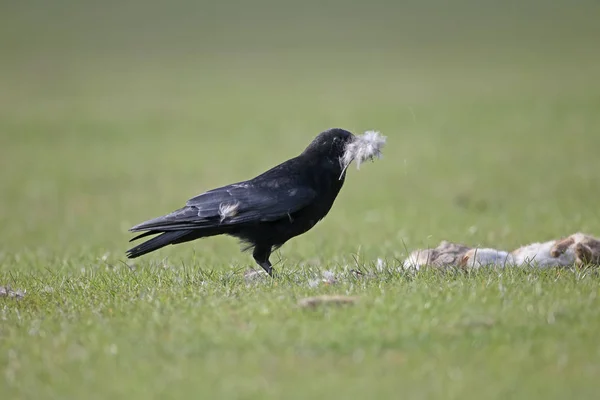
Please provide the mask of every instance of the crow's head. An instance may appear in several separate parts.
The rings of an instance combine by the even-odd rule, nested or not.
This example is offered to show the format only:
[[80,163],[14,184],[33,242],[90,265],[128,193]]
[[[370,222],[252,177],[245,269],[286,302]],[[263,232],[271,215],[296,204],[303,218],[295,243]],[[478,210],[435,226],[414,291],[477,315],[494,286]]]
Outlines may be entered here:
[[333,128],[323,132],[318,135],[305,150],[302,154],[322,158],[339,167],[340,179],[344,177],[347,168],[354,160],[358,169],[361,163],[367,160],[372,160],[376,158],[381,158],[381,150],[385,144],[387,138],[376,131],[368,131],[361,135],[356,136],[345,130],[337,128]]
[[323,157],[329,157],[337,162],[344,154],[347,145],[353,141],[355,137],[351,132],[337,128],[333,128],[320,133],[310,144],[305,150],[303,154],[317,155]]

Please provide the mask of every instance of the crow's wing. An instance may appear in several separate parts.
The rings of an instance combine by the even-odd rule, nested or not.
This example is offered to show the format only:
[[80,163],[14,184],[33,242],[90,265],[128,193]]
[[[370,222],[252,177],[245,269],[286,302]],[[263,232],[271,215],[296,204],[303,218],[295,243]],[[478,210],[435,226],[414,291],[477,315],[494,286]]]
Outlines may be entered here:
[[144,222],[130,229],[132,231],[157,230],[161,231],[234,225],[255,222],[272,221],[283,218],[289,218],[289,215],[307,206],[318,196],[312,188],[299,186],[286,188],[258,186],[250,182],[243,182],[207,191],[187,201],[186,206],[167,215]]

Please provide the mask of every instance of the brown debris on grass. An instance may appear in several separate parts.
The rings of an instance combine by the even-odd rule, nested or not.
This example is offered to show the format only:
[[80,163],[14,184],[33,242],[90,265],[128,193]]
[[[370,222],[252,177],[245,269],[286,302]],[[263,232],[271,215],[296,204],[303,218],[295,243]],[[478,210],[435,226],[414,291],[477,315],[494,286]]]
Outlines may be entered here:
[[317,296],[305,298],[301,299],[297,304],[302,308],[315,308],[321,305],[353,305],[358,301],[358,297],[354,296],[336,295],[320,295],[322,296]]

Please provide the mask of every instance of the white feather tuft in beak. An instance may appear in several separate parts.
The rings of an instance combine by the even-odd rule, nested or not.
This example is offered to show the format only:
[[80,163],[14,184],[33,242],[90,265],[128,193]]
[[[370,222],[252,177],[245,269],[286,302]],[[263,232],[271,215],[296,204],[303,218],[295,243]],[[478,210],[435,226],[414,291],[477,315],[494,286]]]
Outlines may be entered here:
[[354,140],[347,145],[344,154],[340,159],[340,162],[343,168],[340,178],[352,161],[356,161],[357,170],[362,162],[376,158],[380,159],[382,156],[381,150],[384,146],[387,138],[385,136],[381,136],[378,131],[367,131],[362,135],[357,135]]

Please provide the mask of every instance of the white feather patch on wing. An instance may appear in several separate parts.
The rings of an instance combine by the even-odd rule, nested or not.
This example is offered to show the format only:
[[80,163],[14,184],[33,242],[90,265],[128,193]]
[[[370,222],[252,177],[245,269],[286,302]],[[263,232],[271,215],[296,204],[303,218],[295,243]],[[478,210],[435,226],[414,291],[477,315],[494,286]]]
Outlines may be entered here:
[[219,214],[221,218],[222,223],[224,219],[228,217],[232,217],[236,215],[237,215],[237,211],[239,206],[239,203],[235,203],[229,204],[225,203],[221,203],[219,206]]
[[343,168],[342,173],[345,171],[352,161],[356,162],[357,169],[360,169],[360,164],[367,160],[372,160],[382,157],[381,149],[384,147],[387,138],[383,136],[377,131],[367,131],[362,135],[357,135],[353,141],[347,145],[344,154],[340,159],[340,162]]

